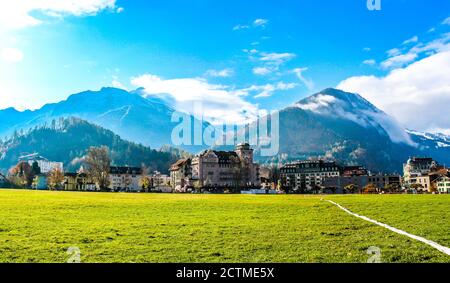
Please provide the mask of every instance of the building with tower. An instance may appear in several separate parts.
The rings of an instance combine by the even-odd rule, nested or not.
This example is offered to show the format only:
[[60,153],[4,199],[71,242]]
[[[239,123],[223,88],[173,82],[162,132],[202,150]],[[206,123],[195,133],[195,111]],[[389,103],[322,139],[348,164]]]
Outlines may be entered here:
[[207,150],[196,156],[192,159],[189,165],[189,170],[185,169],[182,171],[189,171],[189,182],[185,181],[186,174],[182,174],[181,179],[177,177],[180,170],[180,164],[187,164],[180,161],[174,164],[171,169],[172,182],[172,186],[183,184],[188,184],[193,188],[199,188],[209,190],[223,190],[227,189],[234,190],[238,190],[246,188],[260,187],[260,169],[258,164],[254,163],[254,159],[253,150],[249,144],[238,144],[234,151],[227,151]]

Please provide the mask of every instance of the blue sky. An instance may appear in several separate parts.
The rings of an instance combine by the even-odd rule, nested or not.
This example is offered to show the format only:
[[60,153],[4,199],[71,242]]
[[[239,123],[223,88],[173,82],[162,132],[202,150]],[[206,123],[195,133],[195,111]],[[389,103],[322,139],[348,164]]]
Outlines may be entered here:
[[[348,89],[360,90],[360,84],[349,84],[347,79],[368,76],[384,79],[395,69],[405,69],[410,65],[447,50],[447,39],[442,39],[450,30],[450,1],[394,0],[382,0],[382,11],[369,11],[365,0],[264,1],[212,0],[186,0],[142,1],[106,0],[62,1],[72,5],[60,5],[53,1],[36,0],[36,5],[30,6],[23,1],[7,4],[0,14],[0,47],[3,59],[0,63],[0,109],[11,106],[22,109],[39,107],[46,103],[62,100],[72,93],[114,85],[131,90],[143,85],[151,96],[161,92],[173,96],[182,110],[191,111],[187,104],[197,99],[192,90],[182,91],[190,86],[207,96],[205,107],[211,106],[211,112],[216,113],[218,107],[231,116],[242,116],[242,111],[234,112],[230,110],[233,105],[248,113],[263,109],[277,109],[290,105],[304,97],[328,87],[343,86],[342,81]],[[361,94],[405,124],[410,123],[407,118],[396,116],[393,110],[369,94]],[[411,54],[411,50],[420,44],[426,45],[439,39],[443,47]],[[433,130],[450,130],[450,121],[448,125],[436,125]],[[232,102],[229,106],[224,100]]]

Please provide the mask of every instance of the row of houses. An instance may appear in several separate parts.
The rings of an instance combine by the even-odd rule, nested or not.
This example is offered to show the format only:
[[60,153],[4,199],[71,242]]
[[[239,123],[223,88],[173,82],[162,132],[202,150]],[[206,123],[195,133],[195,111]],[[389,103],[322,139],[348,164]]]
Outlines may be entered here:
[[[114,192],[139,192],[143,190],[143,185],[141,181],[145,177],[149,178],[150,183],[148,187],[163,191],[170,192],[170,180],[169,176],[162,174],[156,170],[153,174],[144,176],[142,168],[137,167],[117,166],[111,166],[109,172],[109,189]],[[63,189],[70,191],[97,191],[98,187],[89,175],[81,168],[77,173],[65,173],[64,176]]]
[[[64,172],[63,162],[59,162],[51,161],[37,153],[24,155],[19,157],[19,163],[23,162],[27,163],[31,166],[39,166],[39,172],[34,178],[31,187],[38,190],[45,190],[49,188],[48,179],[49,174],[55,170],[63,173],[63,180],[61,184],[60,189],[71,191],[98,191],[98,186],[90,176],[86,172],[82,165],[77,172]],[[148,187],[166,191],[170,185],[170,180],[169,176],[156,171],[151,174],[143,174],[143,169],[138,167],[120,166],[110,166],[108,175],[109,182],[109,190],[118,192],[120,191],[135,192],[142,191],[142,182],[143,177],[147,177],[150,183]],[[7,182],[3,175],[0,175],[0,186],[3,179]]]
[[404,164],[403,177],[398,174],[373,174],[361,166],[339,166],[335,161],[313,160],[299,161],[287,164],[281,167],[280,172],[280,178],[281,186],[287,191],[295,193],[307,193],[331,191],[335,193],[343,193],[350,186],[355,186],[357,191],[362,191],[370,185],[377,191],[386,190],[392,190],[416,193],[450,193],[450,175],[449,170],[439,164],[431,158],[412,157]]

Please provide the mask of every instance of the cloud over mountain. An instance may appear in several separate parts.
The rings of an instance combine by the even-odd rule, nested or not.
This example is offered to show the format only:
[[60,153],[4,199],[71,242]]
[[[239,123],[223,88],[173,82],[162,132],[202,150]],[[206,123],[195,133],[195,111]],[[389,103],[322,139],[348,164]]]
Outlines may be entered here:
[[145,74],[132,79],[132,84],[143,88],[147,96],[158,95],[168,96],[174,99],[178,110],[194,114],[196,116],[201,115],[207,120],[217,124],[229,123],[234,124],[241,124],[256,119],[258,112],[257,106],[244,100],[239,94],[247,94],[235,92],[227,86],[211,84],[204,79],[198,78],[164,79],[154,75],[149,74]]
[[431,56],[416,62],[404,68],[400,68],[392,71],[384,77],[368,76],[358,76],[349,78],[341,82],[337,87],[346,91],[359,93],[378,107],[393,116],[406,127],[425,131],[450,133],[450,120],[444,113],[448,113],[448,105],[450,105],[450,51],[444,51]]

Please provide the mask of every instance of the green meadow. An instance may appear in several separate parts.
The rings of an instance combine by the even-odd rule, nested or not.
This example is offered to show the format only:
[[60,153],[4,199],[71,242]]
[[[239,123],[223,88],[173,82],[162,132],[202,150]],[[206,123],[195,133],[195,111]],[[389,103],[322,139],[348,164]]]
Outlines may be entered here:
[[274,262],[323,263],[336,262],[365,263],[371,256],[366,252],[372,246],[380,248],[382,262],[450,262],[450,257],[427,245],[352,216],[323,200],[328,199],[338,202],[355,212],[446,246],[450,246],[450,195],[395,195],[313,196],[291,195],[264,196],[246,195],[187,195],[165,194],[129,194],[0,190],[0,262],[48,262],[65,263],[69,258],[68,249],[72,247],[79,249],[81,262],[202,262],[246,262],[259,263]]

